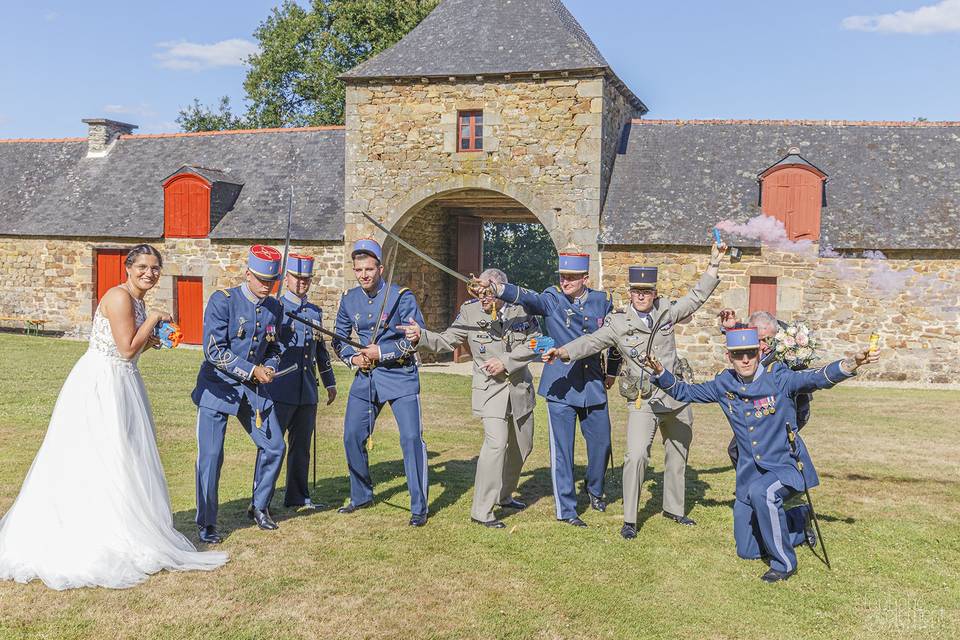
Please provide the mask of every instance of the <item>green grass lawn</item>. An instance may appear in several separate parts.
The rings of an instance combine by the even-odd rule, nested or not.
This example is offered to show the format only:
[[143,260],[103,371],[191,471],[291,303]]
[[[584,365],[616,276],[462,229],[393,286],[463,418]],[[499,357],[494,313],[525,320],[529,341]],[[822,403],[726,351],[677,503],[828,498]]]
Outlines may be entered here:
[[[423,529],[411,529],[396,427],[388,411],[380,419],[371,461],[376,487],[376,507],[347,517],[330,510],[303,515],[276,507],[280,531],[261,532],[245,520],[255,449],[235,420],[229,428],[221,487],[221,528],[230,535],[222,546],[232,558],[224,568],[210,573],[161,573],[131,590],[87,589],[56,593],[40,584],[0,583],[0,638],[399,638],[960,638],[960,449],[956,426],[960,409],[960,391],[842,388],[817,394],[813,422],[803,431],[823,481],[814,493],[834,570],[829,572],[805,549],[799,549],[800,572],[787,583],[770,586],[758,581],[765,565],[735,557],[730,503],[735,479],[725,452],[730,433],[718,409],[698,406],[687,483],[688,510],[699,526],[684,528],[659,517],[663,448],[657,441],[641,499],[640,534],[634,542],[621,540],[620,463],[623,454],[625,411],[618,401],[613,412],[616,470],[608,475],[609,511],[585,513],[586,531],[555,522],[549,474],[544,406],[538,405],[535,449],[521,480],[520,495],[532,505],[524,512],[506,515],[507,530],[487,530],[469,522],[473,475],[483,431],[469,411],[470,378],[424,373],[422,402],[430,465],[430,523]],[[82,343],[0,334],[0,363],[6,379],[0,400],[0,513],[9,507],[41,442],[61,383],[86,346]],[[198,351],[148,352],[141,364],[155,412],[159,442],[178,528],[194,540],[195,409],[189,398],[200,357]],[[340,400],[320,411],[317,498],[336,507],[348,498],[348,485],[340,435],[350,375],[339,367]],[[578,439],[578,475],[585,461],[583,441]]]

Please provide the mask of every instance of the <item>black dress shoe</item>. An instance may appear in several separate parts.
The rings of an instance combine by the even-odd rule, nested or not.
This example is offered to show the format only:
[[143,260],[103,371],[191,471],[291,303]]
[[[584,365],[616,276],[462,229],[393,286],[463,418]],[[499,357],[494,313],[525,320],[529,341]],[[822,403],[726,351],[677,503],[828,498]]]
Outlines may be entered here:
[[508,502],[499,504],[500,507],[505,508],[517,510],[524,510],[527,506],[526,504],[516,499],[512,499]]
[[593,510],[601,512],[605,512],[607,505],[607,503],[601,498],[588,493],[590,501],[590,505]]
[[[256,510],[252,502],[248,507],[247,511],[247,515],[250,520],[255,520],[255,512]],[[268,508],[263,511],[272,519],[272,515],[268,506]]]
[[635,523],[626,523],[626,521],[621,529],[620,534],[623,538],[628,540],[637,538],[637,531]]
[[350,514],[360,509],[368,508],[372,505],[372,501],[368,501],[360,504],[356,504],[351,501],[346,505],[338,508],[337,512],[341,514]]
[[207,544],[219,544],[223,541],[222,537],[214,525],[203,526],[198,527],[198,534],[200,541],[201,541]]
[[788,572],[781,572],[771,568],[766,573],[761,576],[761,580],[767,583],[773,583],[787,580],[796,573],[795,569]]
[[483,526],[488,528],[492,528],[501,529],[506,527],[505,523],[499,519],[495,519],[487,521],[482,521],[471,517],[471,521],[475,523]]
[[422,514],[416,514],[412,515],[409,521],[408,525],[415,527],[420,527],[424,526],[427,522],[427,514],[426,513]]
[[573,526],[578,527],[587,527],[586,523],[578,517],[575,517],[567,519],[560,519],[560,521]]
[[662,512],[663,517],[670,519],[674,521],[679,524],[686,526],[695,526],[696,522],[692,519],[685,516],[681,516],[675,515],[665,511]]
[[263,530],[275,530],[279,528],[277,524],[273,520],[268,510],[261,510],[254,508],[252,511],[254,521],[259,528]]

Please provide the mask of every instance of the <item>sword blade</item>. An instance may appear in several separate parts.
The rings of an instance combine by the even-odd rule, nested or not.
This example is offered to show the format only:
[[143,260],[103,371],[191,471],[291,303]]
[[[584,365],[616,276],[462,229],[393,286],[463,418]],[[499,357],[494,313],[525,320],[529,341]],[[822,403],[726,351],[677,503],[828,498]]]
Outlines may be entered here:
[[287,223],[284,248],[280,272],[280,280],[276,295],[277,300],[282,295],[289,252],[292,220],[293,188],[291,184],[288,202]]
[[472,280],[465,276],[441,263],[410,244],[388,229],[365,212],[360,213],[365,217],[379,229],[396,242],[433,266],[453,277],[469,285],[472,284]]
[[358,349],[363,349],[365,346],[348,338],[345,338],[307,319],[302,317],[291,311],[287,311],[286,315],[292,319],[308,326],[323,334],[336,339]]

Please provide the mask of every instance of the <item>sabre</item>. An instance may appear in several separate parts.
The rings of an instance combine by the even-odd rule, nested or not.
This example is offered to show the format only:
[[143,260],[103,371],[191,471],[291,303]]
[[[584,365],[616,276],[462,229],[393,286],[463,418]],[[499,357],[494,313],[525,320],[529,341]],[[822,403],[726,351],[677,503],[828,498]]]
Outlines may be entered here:
[[336,339],[357,349],[363,349],[364,345],[339,335],[334,332],[323,327],[291,311],[287,311],[285,315],[296,321],[306,325],[323,334]]
[[[398,244],[404,247],[428,263],[436,268],[468,285],[467,289],[470,293],[474,284],[472,279],[448,267],[415,247],[401,238],[365,212],[360,213],[379,229]],[[496,321],[496,306],[494,306],[490,314],[492,319]]]
[[797,466],[803,481],[804,489],[809,509],[819,542],[823,552],[823,561],[828,569],[832,569],[829,559],[824,541],[819,525],[819,521],[816,514],[807,482],[803,472],[803,462],[800,460],[795,440],[796,436],[795,432],[791,429],[789,421],[786,426],[789,444],[793,455],[797,462]]
[[292,216],[293,188],[291,184],[288,202],[287,222],[284,248],[280,274],[280,280],[276,294],[276,298],[280,299],[283,289],[290,245]]

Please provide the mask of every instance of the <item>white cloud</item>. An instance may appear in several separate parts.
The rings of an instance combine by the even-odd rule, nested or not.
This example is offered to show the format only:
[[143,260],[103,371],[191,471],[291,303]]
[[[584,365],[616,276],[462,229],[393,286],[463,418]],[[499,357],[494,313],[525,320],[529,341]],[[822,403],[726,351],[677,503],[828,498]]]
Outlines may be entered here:
[[110,114],[120,114],[133,115],[146,118],[156,116],[156,112],[151,109],[149,105],[142,103],[139,105],[133,106],[118,104],[108,104],[103,107],[103,112]]
[[200,70],[220,67],[239,66],[245,63],[247,57],[258,52],[258,46],[253,42],[242,39],[229,39],[211,44],[200,44],[183,41],[177,42],[161,42],[156,45],[164,50],[154,55],[161,67],[177,70]]
[[843,28],[851,30],[921,35],[948,32],[960,32],[960,0],[942,0],[936,4],[923,6],[915,10],[907,11],[902,10],[891,13],[868,16],[851,16],[843,19],[842,24]]

